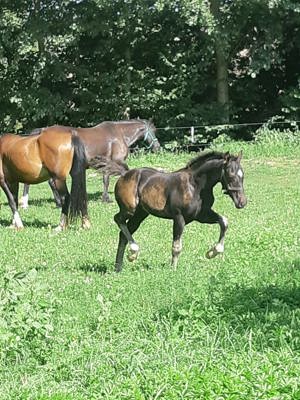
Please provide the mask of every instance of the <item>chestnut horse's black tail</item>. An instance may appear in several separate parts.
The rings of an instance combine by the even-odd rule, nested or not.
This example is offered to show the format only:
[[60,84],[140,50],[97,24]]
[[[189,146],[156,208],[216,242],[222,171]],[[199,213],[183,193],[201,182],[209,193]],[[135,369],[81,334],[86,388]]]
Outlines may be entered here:
[[72,166],[70,172],[72,179],[71,191],[70,196],[70,202],[69,217],[71,221],[76,219],[78,217],[87,215],[87,202],[86,179],[86,173],[87,161],[86,157],[85,148],[81,140],[77,135],[76,131],[72,131],[72,144],[74,151]]
[[117,160],[115,161],[108,158],[104,156],[97,156],[88,162],[89,167],[94,169],[98,172],[109,175],[124,175],[129,169],[129,168],[125,162]]

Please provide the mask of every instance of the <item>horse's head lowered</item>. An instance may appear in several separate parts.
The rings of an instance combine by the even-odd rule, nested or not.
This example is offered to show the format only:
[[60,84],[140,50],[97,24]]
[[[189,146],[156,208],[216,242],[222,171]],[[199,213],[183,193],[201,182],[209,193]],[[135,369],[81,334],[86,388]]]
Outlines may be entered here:
[[150,149],[155,152],[159,150],[161,146],[155,134],[156,129],[153,123],[148,121],[144,121],[145,125],[144,138],[144,143],[145,141],[148,145],[148,147],[146,148]]
[[236,208],[243,208],[247,205],[247,200],[244,191],[243,185],[244,175],[243,170],[240,163],[242,156],[242,151],[236,156],[231,155],[228,153],[224,153],[224,165],[222,170],[221,181],[222,186],[224,193],[230,196],[235,204]]

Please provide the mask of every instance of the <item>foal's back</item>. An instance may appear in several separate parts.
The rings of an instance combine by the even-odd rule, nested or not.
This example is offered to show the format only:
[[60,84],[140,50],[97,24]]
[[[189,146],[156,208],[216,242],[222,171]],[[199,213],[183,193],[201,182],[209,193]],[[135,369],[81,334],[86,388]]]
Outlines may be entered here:
[[189,206],[195,194],[194,188],[190,173],[185,169],[173,172],[166,172],[150,168],[141,168],[139,169],[133,169],[129,171],[116,182],[115,193],[116,199],[120,207],[127,210],[130,213],[134,213],[137,207],[140,206],[146,210],[151,214],[166,218],[172,218],[175,208],[184,208]]

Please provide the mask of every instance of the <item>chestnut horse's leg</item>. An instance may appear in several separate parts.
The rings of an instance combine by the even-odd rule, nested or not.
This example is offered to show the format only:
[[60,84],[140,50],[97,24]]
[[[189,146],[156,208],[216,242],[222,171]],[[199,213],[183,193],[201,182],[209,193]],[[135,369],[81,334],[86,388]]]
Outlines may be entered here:
[[[51,177],[48,181],[48,183],[52,191],[56,205],[59,209],[60,208],[62,207],[61,198],[59,194],[55,184],[55,180],[52,178]],[[25,189],[25,184],[24,186],[24,191]]]
[[218,214],[212,210],[211,209],[207,211],[206,212],[206,213],[201,215],[198,219],[199,222],[204,223],[213,224],[218,223],[220,227],[220,234],[218,243],[211,248],[206,254],[206,257],[210,259],[213,258],[219,254],[222,254],[224,251],[224,246],[225,234],[228,227],[228,222],[226,218]]
[[109,185],[109,181],[110,175],[108,173],[104,173],[103,176],[103,188],[102,201],[105,202],[112,202],[112,201],[109,196],[108,191]]
[[29,186],[28,184],[24,184],[23,193],[22,197],[20,199],[19,203],[21,207],[21,208],[26,209],[28,208],[29,191]]
[[19,184],[17,183],[12,184],[8,185],[5,180],[3,176],[1,176],[0,179],[0,185],[7,197],[9,205],[11,209],[13,214],[12,227],[16,228],[17,229],[21,229],[24,227],[18,211],[18,190]]
[[137,209],[134,215],[129,219],[127,223],[128,215],[124,215],[121,211],[115,215],[114,219],[121,231],[119,235],[119,241],[116,259],[115,265],[115,269],[117,272],[121,271],[122,267],[125,248],[127,243],[129,242],[129,248],[128,261],[135,261],[138,255],[139,247],[132,237],[132,235],[138,228],[142,222],[149,214],[142,209]]
[[61,217],[59,225],[55,228],[55,231],[59,232],[67,228],[68,222],[68,214],[70,202],[70,196],[69,192],[67,188],[66,182],[67,181],[58,179],[54,179],[54,184],[57,191],[60,197],[61,202],[62,206]]
[[89,219],[87,206],[87,202],[84,202],[82,206],[81,212],[82,226],[83,229],[89,229],[91,228],[91,224]]
[[184,217],[180,214],[178,214],[173,220],[173,234],[172,255],[172,266],[176,268],[178,261],[179,256],[182,250],[182,234],[185,226],[185,222]]
[[[30,185],[28,184],[24,184],[23,193],[22,197],[20,199],[19,203],[21,207],[21,208],[26,209],[28,208],[29,193],[29,189]],[[58,192],[56,188],[55,183],[53,178],[50,178],[48,182],[53,194],[56,205],[56,206],[60,208],[61,206],[61,200]]]

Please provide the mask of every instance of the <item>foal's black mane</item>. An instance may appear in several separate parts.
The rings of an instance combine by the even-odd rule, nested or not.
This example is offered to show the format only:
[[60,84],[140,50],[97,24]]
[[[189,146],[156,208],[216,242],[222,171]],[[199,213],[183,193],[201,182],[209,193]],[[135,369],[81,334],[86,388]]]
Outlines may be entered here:
[[195,169],[197,169],[204,164],[209,161],[214,160],[219,160],[224,159],[224,153],[219,152],[215,151],[211,151],[213,152],[208,152],[201,154],[198,156],[194,158],[187,163],[186,168]]

